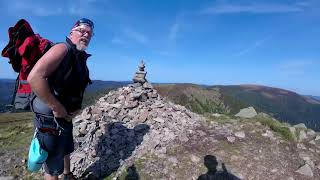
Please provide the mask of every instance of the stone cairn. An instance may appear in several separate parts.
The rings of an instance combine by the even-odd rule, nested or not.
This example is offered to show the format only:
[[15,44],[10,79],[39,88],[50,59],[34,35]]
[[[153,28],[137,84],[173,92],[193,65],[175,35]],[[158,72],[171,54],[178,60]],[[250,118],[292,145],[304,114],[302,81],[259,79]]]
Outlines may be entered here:
[[177,105],[163,99],[145,78],[146,73],[144,70],[145,66],[143,62],[139,65],[139,70],[135,75],[133,84],[111,91],[106,95],[102,97],[93,105],[85,108],[81,114],[74,118],[75,151],[71,156],[71,170],[78,178],[85,179],[100,179],[107,176],[121,168],[123,164],[133,159],[141,157],[145,154],[150,153],[162,153],[166,151],[166,146],[176,140],[180,142],[187,142],[192,135],[189,130],[198,126],[200,121],[204,122],[202,117],[188,110],[184,106]]
[[143,84],[143,83],[147,82],[146,77],[147,72],[144,70],[145,66],[145,64],[143,60],[142,60],[139,65],[139,67],[138,65],[139,69],[135,74],[133,78],[133,82],[135,83],[139,83]]

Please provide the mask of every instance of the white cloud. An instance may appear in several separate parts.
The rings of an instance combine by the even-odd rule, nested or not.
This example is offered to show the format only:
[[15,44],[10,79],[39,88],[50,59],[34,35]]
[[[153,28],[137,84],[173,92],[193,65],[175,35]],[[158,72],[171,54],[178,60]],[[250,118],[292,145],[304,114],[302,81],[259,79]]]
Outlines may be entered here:
[[10,13],[14,14],[18,12],[21,14],[25,14],[39,16],[46,16],[59,15],[63,13],[63,11],[62,7],[58,7],[50,6],[46,4],[42,3],[38,3],[25,1],[14,1],[9,3],[10,5],[7,6],[7,11]]
[[248,47],[234,54],[234,56],[241,56],[250,52],[254,50],[259,47],[272,37],[270,34],[269,36],[268,36],[265,38],[261,40],[256,41],[255,43]]
[[117,44],[123,45],[127,43],[122,39],[118,37],[114,37],[111,41],[112,43]]
[[286,75],[289,76],[297,76],[302,75],[307,72],[309,68],[312,68],[317,65],[318,67],[320,64],[320,63],[316,61],[312,60],[291,60],[293,61],[288,61],[278,65],[278,69],[281,73]]
[[132,39],[142,44],[147,44],[148,42],[148,38],[144,35],[141,33],[135,31],[131,29],[125,29],[124,31],[125,35],[131,39]]
[[109,1],[103,0],[105,1],[91,0],[79,0],[77,1],[70,1],[72,2],[67,8],[67,12],[72,15],[78,16],[99,15],[105,13],[110,13],[110,10],[107,5],[110,4]]
[[171,26],[169,35],[169,39],[174,40],[176,39],[181,26],[177,21],[176,23],[175,23]]
[[6,8],[6,12],[11,15],[27,16],[28,15],[39,16],[43,17],[50,16],[66,15],[66,14],[78,16],[96,15],[105,11],[105,9],[102,9],[106,3],[106,1],[86,0],[73,1],[69,0],[65,1],[62,3],[57,2],[55,3],[48,1],[32,0],[4,0],[8,2],[0,3]]
[[295,60],[293,61],[289,61],[284,63],[280,65],[280,69],[284,70],[299,69],[307,67],[315,64],[317,62],[310,60]]
[[225,3],[217,3],[212,6],[205,8],[201,11],[201,13],[206,14],[218,14],[239,13],[256,13],[254,14],[261,13],[280,13],[297,12],[305,11],[306,5],[302,3],[298,3],[290,5],[286,4],[282,4],[268,3],[270,4],[264,3],[239,4]]
[[1,50],[6,46],[7,42],[3,40],[0,40],[0,50]]

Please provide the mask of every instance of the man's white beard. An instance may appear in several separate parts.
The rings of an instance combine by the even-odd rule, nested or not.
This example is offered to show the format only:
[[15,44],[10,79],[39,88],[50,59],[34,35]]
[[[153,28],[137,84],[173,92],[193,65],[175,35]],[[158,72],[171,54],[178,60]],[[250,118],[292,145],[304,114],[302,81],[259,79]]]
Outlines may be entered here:
[[84,51],[88,48],[87,47],[84,43],[83,45],[81,42],[76,44],[76,49],[80,51]]

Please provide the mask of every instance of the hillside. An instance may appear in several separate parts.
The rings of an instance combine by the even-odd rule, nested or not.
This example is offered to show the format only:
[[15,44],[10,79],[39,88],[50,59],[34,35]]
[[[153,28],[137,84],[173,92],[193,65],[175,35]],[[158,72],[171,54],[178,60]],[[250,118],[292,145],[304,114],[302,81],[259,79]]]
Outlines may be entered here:
[[294,92],[282,89],[263,86],[251,85],[241,85],[239,86],[213,86],[220,88],[222,93],[231,96],[247,103],[255,107],[258,111],[262,111],[267,113],[280,120],[292,124],[304,123],[307,127],[312,128],[316,130],[320,130],[320,103],[300,95]]
[[318,96],[307,95],[304,97],[309,98],[311,98],[312,101],[315,101],[315,103],[319,103],[320,105],[320,97]]
[[276,118],[283,122],[287,122],[291,124],[305,123],[307,127],[312,128],[316,130],[320,130],[320,103],[316,100],[298,94],[293,92],[281,89],[263,86],[251,85],[218,86],[206,86],[208,87],[190,84],[157,84],[155,87],[162,96],[166,97],[176,103],[185,106],[191,110],[198,113],[210,113],[217,112],[231,114],[235,114],[242,108],[252,106],[259,112],[264,112],[270,114]]

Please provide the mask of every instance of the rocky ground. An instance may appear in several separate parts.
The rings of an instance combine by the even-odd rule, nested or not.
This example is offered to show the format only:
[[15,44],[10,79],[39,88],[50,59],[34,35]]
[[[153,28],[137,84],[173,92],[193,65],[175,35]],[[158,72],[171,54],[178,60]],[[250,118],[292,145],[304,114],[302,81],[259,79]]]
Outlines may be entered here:
[[[307,128],[302,124],[295,126],[282,124],[265,114],[256,114],[251,107],[233,117],[219,114],[212,114],[205,117],[194,113],[182,106],[174,104],[160,96],[154,88],[148,83],[135,83],[110,92],[102,98],[95,104],[84,109],[82,113],[74,119],[74,132],[76,149],[71,158],[71,167],[74,174],[80,179],[284,179],[297,180],[320,179],[320,134]],[[32,176],[36,179],[40,176]]]
[[[193,113],[181,106],[172,103],[160,97],[148,82],[143,85],[135,83],[112,92],[101,98],[96,104],[85,109],[82,114],[75,119],[75,127],[74,132],[78,146],[77,150],[72,156],[72,170],[78,177],[96,179],[107,178],[112,179],[125,179],[125,177],[138,177],[142,179],[194,179],[212,176],[224,176],[232,179],[320,179],[320,162],[319,153],[320,138],[319,134],[300,125],[293,127],[282,124],[265,114],[255,115],[251,107],[234,117],[215,114],[209,118]],[[277,122],[279,126],[283,126],[281,131],[274,131],[275,127],[269,125],[265,121]]]

